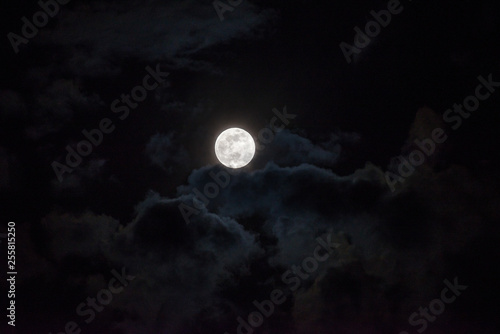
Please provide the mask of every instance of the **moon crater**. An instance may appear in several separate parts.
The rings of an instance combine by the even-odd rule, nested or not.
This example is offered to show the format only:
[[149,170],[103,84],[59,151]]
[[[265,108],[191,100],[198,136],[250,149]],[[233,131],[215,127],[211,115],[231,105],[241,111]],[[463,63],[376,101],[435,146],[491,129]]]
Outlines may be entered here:
[[245,166],[253,159],[255,152],[255,143],[251,135],[245,130],[238,128],[229,128],[221,133],[218,137],[215,144],[215,152],[218,159],[224,166],[232,168],[240,168]]

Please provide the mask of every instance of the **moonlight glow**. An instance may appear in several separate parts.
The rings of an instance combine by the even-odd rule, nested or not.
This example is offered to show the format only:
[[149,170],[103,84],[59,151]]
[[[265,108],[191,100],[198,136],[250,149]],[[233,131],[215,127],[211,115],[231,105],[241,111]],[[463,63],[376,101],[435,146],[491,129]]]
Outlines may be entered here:
[[251,135],[244,130],[237,128],[231,128],[222,132],[218,137],[215,144],[215,152],[218,159],[221,163],[227,167],[234,168],[240,168],[246,166],[252,159],[255,153],[255,143]]

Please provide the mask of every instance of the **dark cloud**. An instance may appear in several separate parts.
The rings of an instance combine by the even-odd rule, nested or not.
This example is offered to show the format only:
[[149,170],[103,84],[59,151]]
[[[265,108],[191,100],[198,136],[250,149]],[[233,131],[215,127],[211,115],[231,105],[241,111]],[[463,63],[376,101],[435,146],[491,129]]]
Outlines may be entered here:
[[53,82],[50,86],[44,88],[40,94],[35,97],[34,108],[30,114],[34,124],[26,129],[27,138],[38,139],[52,133],[60,131],[63,127],[73,120],[75,113],[84,113],[88,112],[92,109],[102,107],[103,103],[97,94],[89,94],[82,91],[82,84],[74,81],[61,79]]
[[[128,333],[170,332],[179,333],[196,327],[192,320],[204,318],[210,328],[220,326],[226,331],[236,327],[236,317],[250,311],[252,300],[229,292],[231,286],[249,289],[252,284],[243,283],[242,278],[249,274],[265,293],[280,285],[280,276],[286,269],[311,255],[319,237],[324,238],[329,234],[341,245],[336,256],[323,263],[320,269],[304,281],[303,287],[294,294],[290,313],[281,315],[294,322],[296,333],[305,333],[313,327],[319,333],[328,333],[334,324],[340,333],[373,331],[377,323],[379,333],[396,330],[405,325],[404,319],[426,300],[430,301],[444,278],[454,274],[442,254],[455,254],[476,238],[483,227],[476,218],[474,231],[465,222],[485,214],[481,207],[460,205],[462,196],[477,197],[472,188],[460,190],[455,197],[435,193],[428,198],[427,186],[413,186],[393,195],[384,183],[383,171],[371,165],[349,176],[341,177],[329,170],[305,164],[294,167],[281,167],[270,163],[264,169],[232,175],[229,183],[209,205],[190,217],[190,223],[186,224],[179,210],[180,203],[193,203],[192,187],[203,189],[204,184],[212,181],[209,172],[220,173],[220,168],[206,167],[192,173],[186,186],[180,188],[179,198],[166,198],[152,192],[136,208],[136,218],[125,226],[110,217],[85,214],[74,216],[52,214],[44,219],[44,227],[50,236],[48,257],[60,263],[76,254],[87,261],[94,257],[102,257],[106,264],[124,263],[138,277],[121,298],[117,300],[108,308],[130,315],[122,320],[109,319],[108,325]],[[268,276],[258,276],[253,264],[261,258],[270,270]],[[480,182],[453,170],[445,171],[452,178],[458,178],[467,184]],[[460,211],[447,210],[439,205],[444,195],[451,208],[462,207]],[[271,319],[265,331],[278,325]],[[248,224],[250,217],[257,217],[258,224]],[[441,232],[454,229],[453,236]],[[428,271],[436,273],[429,277]]]
[[[18,220],[18,291],[19,333],[58,332],[72,319],[82,324],[82,332],[128,334],[236,333],[237,319],[255,311],[253,301],[268,299],[274,288],[289,290],[281,275],[313,254],[319,239],[331,238],[337,245],[336,254],[318,266],[256,332],[263,333],[397,333],[409,329],[408,316],[439,296],[444,280],[456,277],[470,288],[431,325],[426,333],[472,332],[493,333],[498,306],[491,306],[498,295],[498,258],[499,180],[494,157],[483,154],[494,150],[492,130],[487,130],[494,97],[484,103],[484,112],[473,115],[460,133],[474,144],[461,146],[456,134],[447,140],[392,193],[385,178],[385,170],[396,171],[399,163],[390,157],[409,154],[418,147],[414,141],[430,138],[435,127],[446,129],[441,114],[421,105],[439,106],[455,98],[434,93],[434,68],[421,55],[429,38],[453,44],[455,34],[433,31],[426,38],[408,34],[421,19],[422,7],[404,10],[409,22],[387,29],[369,50],[370,56],[347,68],[334,42],[344,38],[336,32],[355,25],[341,3],[334,3],[336,20],[320,4],[280,4],[277,12],[268,3],[244,1],[220,21],[211,1],[154,1],[71,3],[19,53],[33,57],[0,92],[0,118],[5,128],[0,134],[0,189],[7,205],[5,221]],[[248,166],[232,173],[216,163],[212,145],[218,132],[233,121],[256,135],[274,106],[286,104],[298,114],[295,120],[271,139]],[[60,183],[51,169],[52,160],[64,161],[66,144],[74,147],[83,137],[80,131],[97,127],[103,117],[112,117],[117,129]],[[158,65],[171,72],[167,81],[130,113],[130,118],[120,123],[109,104],[134,88],[145,74],[144,67]],[[123,268],[136,278],[87,326],[75,312],[76,306],[106,287],[113,271]],[[459,67],[462,82],[479,54],[458,43],[432,64],[452,58],[444,67],[454,74]],[[463,164],[471,148],[483,160]],[[219,189],[206,203],[194,191],[204,192]],[[436,76],[436,83],[456,81],[456,76]],[[489,13],[486,31],[490,32],[496,22]]]
[[51,240],[47,240],[47,246],[50,250],[49,258],[59,262],[63,259],[69,257],[76,255],[86,258],[90,258],[100,254],[109,252],[106,248],[110,246],[114,234],[118,228],[118,222],[110,217],[106,216],[97,216],[91,213],[87,212],[77,217],[67,214],[52,214],[44,218],[42,224],[49,235]]
[[[194,316],[205,308],[216,304],[221,282],[233,280],[234,276],[244,272],[248,261],[262,252],[254,237],[233,219],[215,215],[206,211],[192,220],[192,224],[187,227],[178,210],[179,200],[165,199],[151,192],[148,197],[137,206],[137,218],[125,227],[111,217],[87,212],[77,216],[53,213],[43,219],[43,232],[50,236],[46,243],[46,257],[58,271],[72,261],[80,262],[79,276],[87,277],[85,285],[79,287],[82,293],[94,294],[105,284],[99,280],[93,282],[94,270],[90,263],[97,261],[111,269],[126,263],[127,272],[133,272],[136,278],[127,290],[109,306],[104,315],[105,320],[115,310],[131,314],[129,318],[121,320],[110,320],[110,328],[123,328],[129,333],[149,333],[160,327],[162,331],[181,332]],[[76,307],[69,304],[68,309]]]
[[[295,166],[304,163],[309,163],[324,166],[332,166],[336,163],[341,152],[341,144],[337,141],[335,135],[332,134],[329,140],[323,143],[315,144],[310,140],[301,136],[298,134],[292,133],[288,130],[284,130],[277,133],[270,144],[266,144],[264,150],[257,155],[257,161],[273,161],[279,165]],[[264,144],[265,142],[260,143]]]
[[73,191],[80,190],[85,187],[85,184],[90,180],[97,178],[102,172],[106,164],[106,160],[102,159],[93,159],[84,164],[83,164],[73,169],[72,173],[64,175],[66,176],[61,181],[56,177],[51,181],[51,185],[53,190],[58,193],[63,192],[67,190],[71,190]]
[[72,9],[68,8],[60,15],[58,25],[53,29],[45,29],[39,43],[60,46],[72,47],[74,53],[69,59],[70,68],[76,72],[87,75],[115,74],[118,70],[113,63],[113,59],[137,57],[149,62],[161,60],[169,61],[174,68],[208,69],[216,70],[206,61],[192,59],[193,55],[212,46],[229,42],[231,39],[254,35],[259,27],[266,23],[272,15],[272,11],[259,9],[249,2],[244,2],[221,22],[211,2],[189,1],[162,1],[150,0],[145,3],[136,1],[114,2],[91,2],[83,4],[76,4]]
[[174,141],[174,133],[168,134],[156,134],[152,136],[146,146],[146,154],[152,163],[160,167],[167,172],[171,173],[173,168],[181,164],[186,164],[189,158],[187,152],[178,142]]

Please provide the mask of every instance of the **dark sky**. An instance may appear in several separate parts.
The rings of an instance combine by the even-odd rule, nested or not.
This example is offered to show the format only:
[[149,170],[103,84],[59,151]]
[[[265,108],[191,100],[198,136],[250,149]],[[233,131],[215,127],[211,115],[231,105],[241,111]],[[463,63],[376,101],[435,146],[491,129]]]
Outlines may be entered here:
[[[0,84],[1,308],[8,307],[7,241],[8,222],[16,222],[16,259],[15,328],[2,313],[1,333],[178,334],[188,333],[385,334],[498,333],[500,210],[499,178],[500,46],[500,9],[496,1],[301,1],[218,1],[219,8],[231,8],[219,16],[212,1],[82,1],[45,0],[3,3]],[[213,146],[218,135],[230,126],[246,129],[262,147],[249,165],[232,173],[217,161]],[[278,115],[288,114],[281,131],[266,130]],[[46,3],[53,15],[37,14]],[[75,152],[74,165],[68,166],[67,154]],[[215,196],[205,193],[209,184],[217,188]],[[265,131],[274,135],[266,142],[259,135]],[[83,132],[94,134],[92,144]]]

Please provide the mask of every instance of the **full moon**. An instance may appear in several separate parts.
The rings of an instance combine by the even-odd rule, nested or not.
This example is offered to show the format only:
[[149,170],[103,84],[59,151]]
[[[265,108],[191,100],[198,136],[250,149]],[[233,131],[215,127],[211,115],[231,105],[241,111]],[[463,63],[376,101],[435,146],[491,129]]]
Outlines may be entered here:
[[245,166],[253,159],[255,152],[255,143],[251,135],[245,130],[238,128],[229,128],[221,133],[218,137],[215,144],[215,152],[218,159],[224,166],[232,168],[240,168]]

